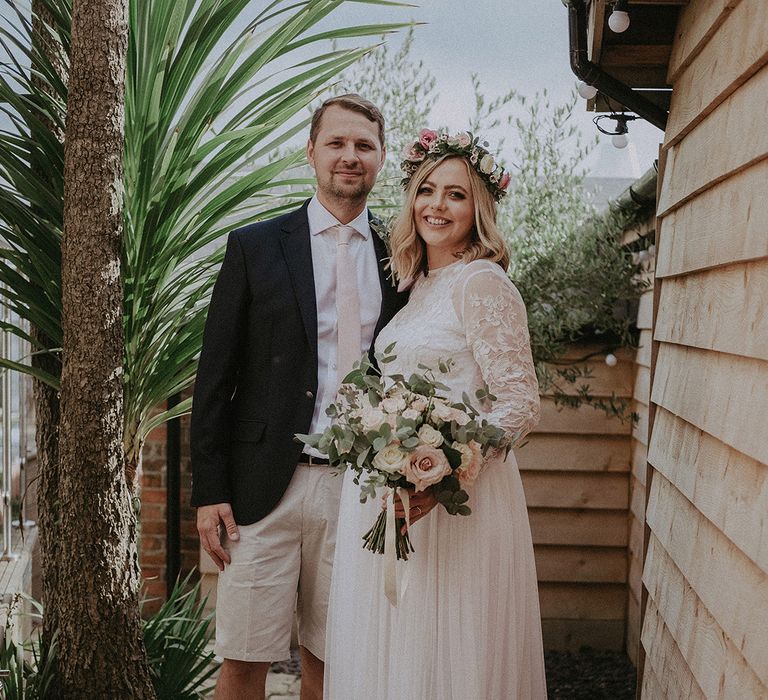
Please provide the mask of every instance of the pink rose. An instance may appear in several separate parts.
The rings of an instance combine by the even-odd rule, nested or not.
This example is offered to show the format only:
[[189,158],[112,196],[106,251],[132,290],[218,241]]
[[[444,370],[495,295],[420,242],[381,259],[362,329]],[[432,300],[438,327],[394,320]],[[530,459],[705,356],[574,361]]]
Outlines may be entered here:
[[511,177],[509,173],[504,173],[499,183],[499,188],[505,192],[508,187],[511,181]]
[[443,477],[449,475],[452,470],[444,454],[441,450],[425,445],[420,445],[409,454],[409,461],[404,465],[403,473],[407,481],[414,485],[416,492],[423,491],[428,487],[441,481]]
[[419,135],[419,142],[423,148],[428,150],[430,146],[438,137],[437,132],[429,129],[423,129]]
[[411,144],[404,149],[403,156],[404,160],[410,161],[421,162],[425,156],[425,152],[417,148],[415,144]]
[[475,441],[471,441],[468,445],[455,442],[451,446],[462,454],[462,464],[456,469],[456,475],[463,487],[470,486],[476,479],[480,471],[483,461],[483,457],[480,445]]

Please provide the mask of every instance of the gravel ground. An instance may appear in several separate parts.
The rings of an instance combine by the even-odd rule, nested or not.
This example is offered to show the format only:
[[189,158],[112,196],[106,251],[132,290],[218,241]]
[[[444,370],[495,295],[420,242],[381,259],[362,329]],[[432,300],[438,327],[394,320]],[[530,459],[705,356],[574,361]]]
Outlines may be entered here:
[[578,652],[545,652],[545,660],[549,698],[560,700],[635,700],[636,670],[623,652],[594,650],[585,647]]
[[[561,652],[549,651],[545,653],[545,659],[548,689],[548,695],[551,700],[635,700],[636,672],[629,660],[623,652],[593,650],[589,648],[583,648],[578,652]],[[273,664],[272,671],[300,676],[300,663],[297,650],[292,650],[291,659]]]

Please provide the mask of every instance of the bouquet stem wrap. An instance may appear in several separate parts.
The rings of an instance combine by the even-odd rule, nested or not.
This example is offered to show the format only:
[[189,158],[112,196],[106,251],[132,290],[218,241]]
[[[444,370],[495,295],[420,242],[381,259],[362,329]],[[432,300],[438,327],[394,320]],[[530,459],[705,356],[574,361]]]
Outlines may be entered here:
[[384,567],[384,588],[385,594],[391,605],[396,607],[399,601],[396,565],[397,560],[396,545],[396,527],[395,504],[396,497],[400,497],[404,508],[406,527],[410,528],[409,505],[409,494],[407,490],[396,486],[393,490],[392,498],[388,499],[387,508],[385,534]]

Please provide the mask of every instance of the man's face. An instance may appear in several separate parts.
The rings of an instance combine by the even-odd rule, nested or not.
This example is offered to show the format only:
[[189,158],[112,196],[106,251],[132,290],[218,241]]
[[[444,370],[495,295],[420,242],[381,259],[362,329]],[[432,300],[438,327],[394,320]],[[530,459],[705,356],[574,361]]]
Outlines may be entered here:
[[370,121],[362,114],[333,104],[322,115],[320,126],[314,144],[310,141],[307,146],[308,160],[315,172],[318,185],[318,196],[325,204],[334,202],[357,203],[364,202],[375,183],[377,175],[384,162],[385,150],[380,143],[376,123]]

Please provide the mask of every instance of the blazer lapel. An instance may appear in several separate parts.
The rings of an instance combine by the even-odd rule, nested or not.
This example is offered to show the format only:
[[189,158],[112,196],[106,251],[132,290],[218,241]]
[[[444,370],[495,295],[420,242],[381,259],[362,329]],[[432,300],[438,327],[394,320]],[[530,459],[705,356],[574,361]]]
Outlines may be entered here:
[[314,278],[307,210],[308,201],[303,206],[287,219],[282,228],[281,244],[286,264],[289,270],[293,288],[300,310],[309,346],[317,363],[317,315]]

